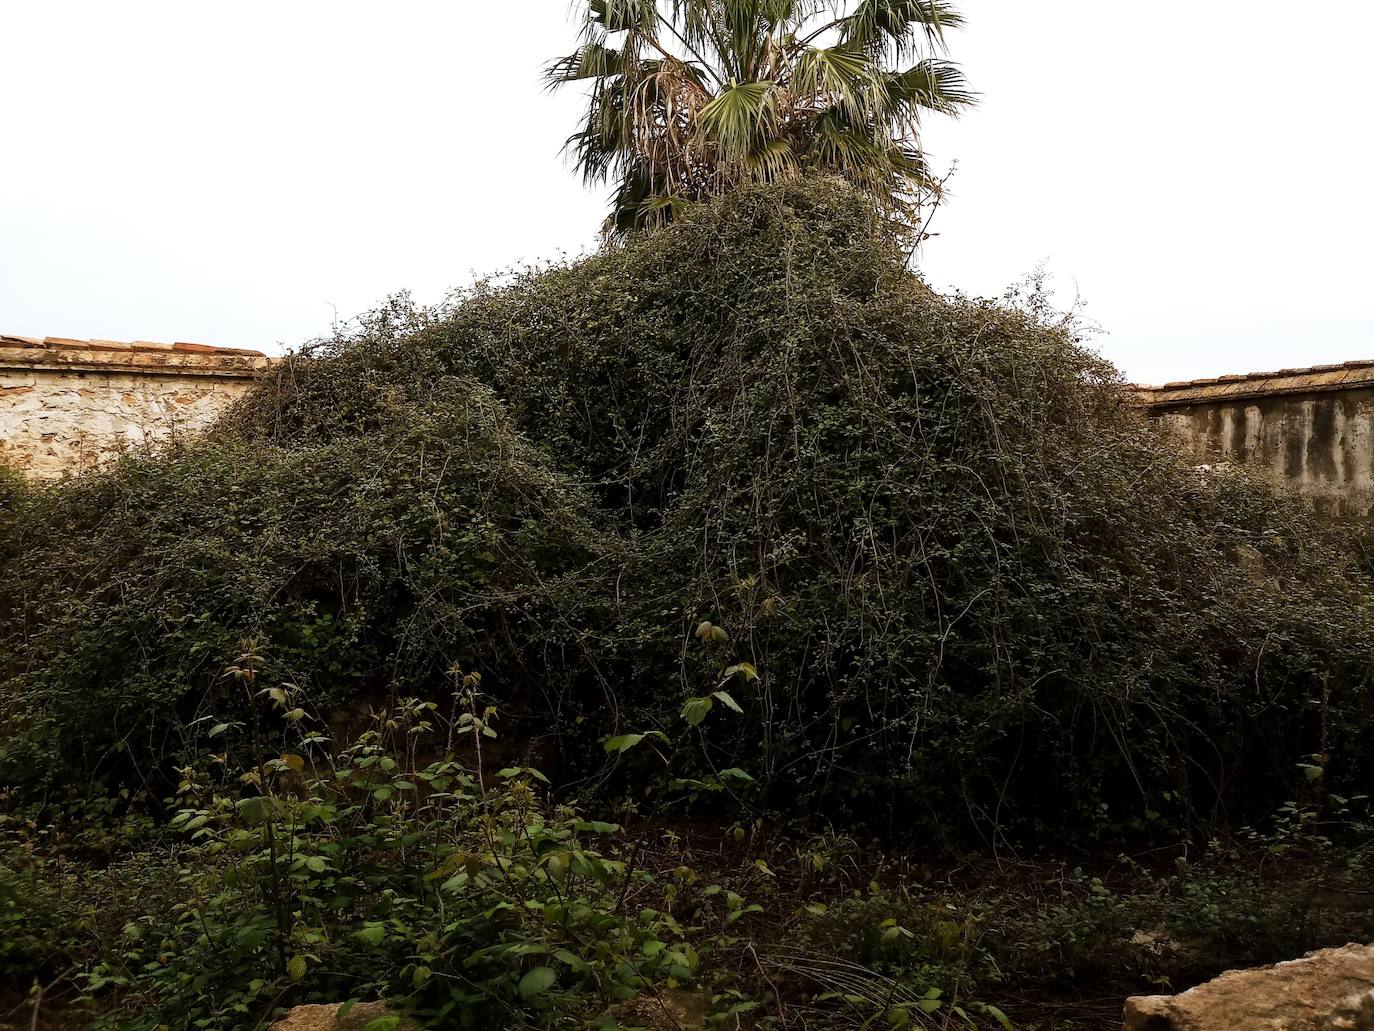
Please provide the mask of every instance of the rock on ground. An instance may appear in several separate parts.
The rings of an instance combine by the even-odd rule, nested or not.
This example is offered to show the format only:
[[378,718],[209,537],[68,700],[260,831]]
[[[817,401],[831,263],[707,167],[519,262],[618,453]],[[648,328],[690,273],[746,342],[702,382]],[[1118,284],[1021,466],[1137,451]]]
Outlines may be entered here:
[[1124,1031],[1340,1031],[1374,1031],[1374,946],[1353,945],[1313,952],[1300,959],[1259,968],[1228,972],[1211,981],[1176,996],[1135,997],[1127,1000],[1124,1015]]
[[[382,1002],[357,1003],[342,1017],[338,1014],[344,1004],[296,1006],[281,1020],[272,1025],[273,1031],[361,1031],[372,1021],[393,1015]],[[414,1031],[415,1025],[408,1021],[401,1021],[396,1031]]]
[[709,997],[698,991],[679,988],[658,992],[649,992],[617,1005],[607,1012],[621,1026],[641,1027],[651,1031],[704,1031],[710,1008]]

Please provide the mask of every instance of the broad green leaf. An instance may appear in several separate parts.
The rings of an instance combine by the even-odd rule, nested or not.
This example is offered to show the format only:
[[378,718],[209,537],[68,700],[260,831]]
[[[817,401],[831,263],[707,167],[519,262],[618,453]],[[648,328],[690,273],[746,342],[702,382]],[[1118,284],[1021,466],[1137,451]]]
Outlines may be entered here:
[[355,937],[366,945],[375,946],[382,942],[386,934],[384,925],[376,922],[365,926],[355,933]]
[[592,821],[583,820],[578,822],[574,825],[578,831],[600,834],[609,834],[618,832],[621,828],[619,824],[609,822],[590,820]]
[[266,818],[267,809],[264,799],[258,795],[241,800],[236,803],[236,808],[244,822],[251,826],[262,823]]
[[1013,1023],[1007,1015],[997,1007],[987,1003],[984,1008],[988,1015],[993,1017],[1005,1031],[1015,1031]]
[[681,716],[692,726],[698,726],[705,718],[713,706],[713,700],[709,697],[694,697],[687,700],[682,709]]
[[552,956],[570,967],[575,971],[581,971],[586,969],[587,965],[586,961],[576,954],[567,949],[559,949],[554,952]]
[[743,710],[740,706],[729,693],[723,690],[718,690],[713,693],[713,697],[719,700],[736,713],[743,714]]
[[555,983],[557,976],[553,968],[545,966],[540,966],[532,969],[521,978],[518,988],[521,998],[530,999],[545,993]]

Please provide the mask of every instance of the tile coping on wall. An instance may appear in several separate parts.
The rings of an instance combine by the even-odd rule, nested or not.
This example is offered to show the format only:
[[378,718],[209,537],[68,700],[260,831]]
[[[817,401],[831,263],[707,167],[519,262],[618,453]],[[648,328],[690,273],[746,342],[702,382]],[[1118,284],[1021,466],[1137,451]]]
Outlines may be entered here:
[[1374,385],[1374,360],[1360,360],[1341,364],[1325,365],[1169,383],[1160,386],[1134,385],[1129,388],[1135,400],[1149,408],[1161,408],[1275,395],[1321,393]]
[[81,340],[55,337],[37,338],[0,334],[0,370],[34,370],[144,374],[246,378],[255,376],[272,364],[272,360],[260,351],[181,342],[167,344],[142,341]]

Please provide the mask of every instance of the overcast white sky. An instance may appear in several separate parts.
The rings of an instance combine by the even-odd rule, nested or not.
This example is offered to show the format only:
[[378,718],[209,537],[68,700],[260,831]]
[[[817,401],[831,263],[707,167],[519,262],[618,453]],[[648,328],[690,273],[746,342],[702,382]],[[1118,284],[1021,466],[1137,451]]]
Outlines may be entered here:
[[[558,154],[579,107],[575,94],[549,98],[538,81],[541,65],[573,44],[568,0],[390,0],[243,0],[229,5],[163,0],[0,0],[0,331],[25,335],[190,341],[275,350],[299,344],[403,288],[430,302],[481,273],[593,247],[605,191],[586,192]],[[925,140],[938,165],[959,160],[950,200],[921,263],[933,286],[994,295],[1044,262],[1065,304],[1077,295],[1106,332],[1098,346],[1136,381],[1155,381],[1374,357],[1371,69],[1374,5],[1366,0],[1199,0],[1164,8],[1109,0],[963,0],[969,25],[951,41],[984,103],[958,123],[931,123]]]

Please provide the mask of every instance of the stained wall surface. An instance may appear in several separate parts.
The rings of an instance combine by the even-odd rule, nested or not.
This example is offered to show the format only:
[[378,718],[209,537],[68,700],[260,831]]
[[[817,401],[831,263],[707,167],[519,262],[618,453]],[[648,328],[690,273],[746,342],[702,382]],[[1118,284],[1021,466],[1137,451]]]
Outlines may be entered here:
[[0,336],[0,462],[36,477],[53,478],[84,471],[125,450],[151,448],[178,435],[197,433],[208,427],[230,402],[247,391],[270,361],[260,353],[190,344],[132,343]]
[[1346,364],[1137,388],[1137,397],[1161,425],[1175,433],[1201,463],[1226,462],[1262,470],[1310,499],[1318,511],[1338,517],[1364,519],[1374,516],[1374,362],[1354,362]]
[[[203,431],[272,364],[262,353],[196,345],[0,336],[0,462],[37,477],[58,477],[88,470],[124,450],[149,448],[174,437]],[[1134,399],[1202,463],[1231,463],[1258,469],[1307,496],[1318,510],[1341,518],[1374,518],[1374,361],[1131,388]]]

